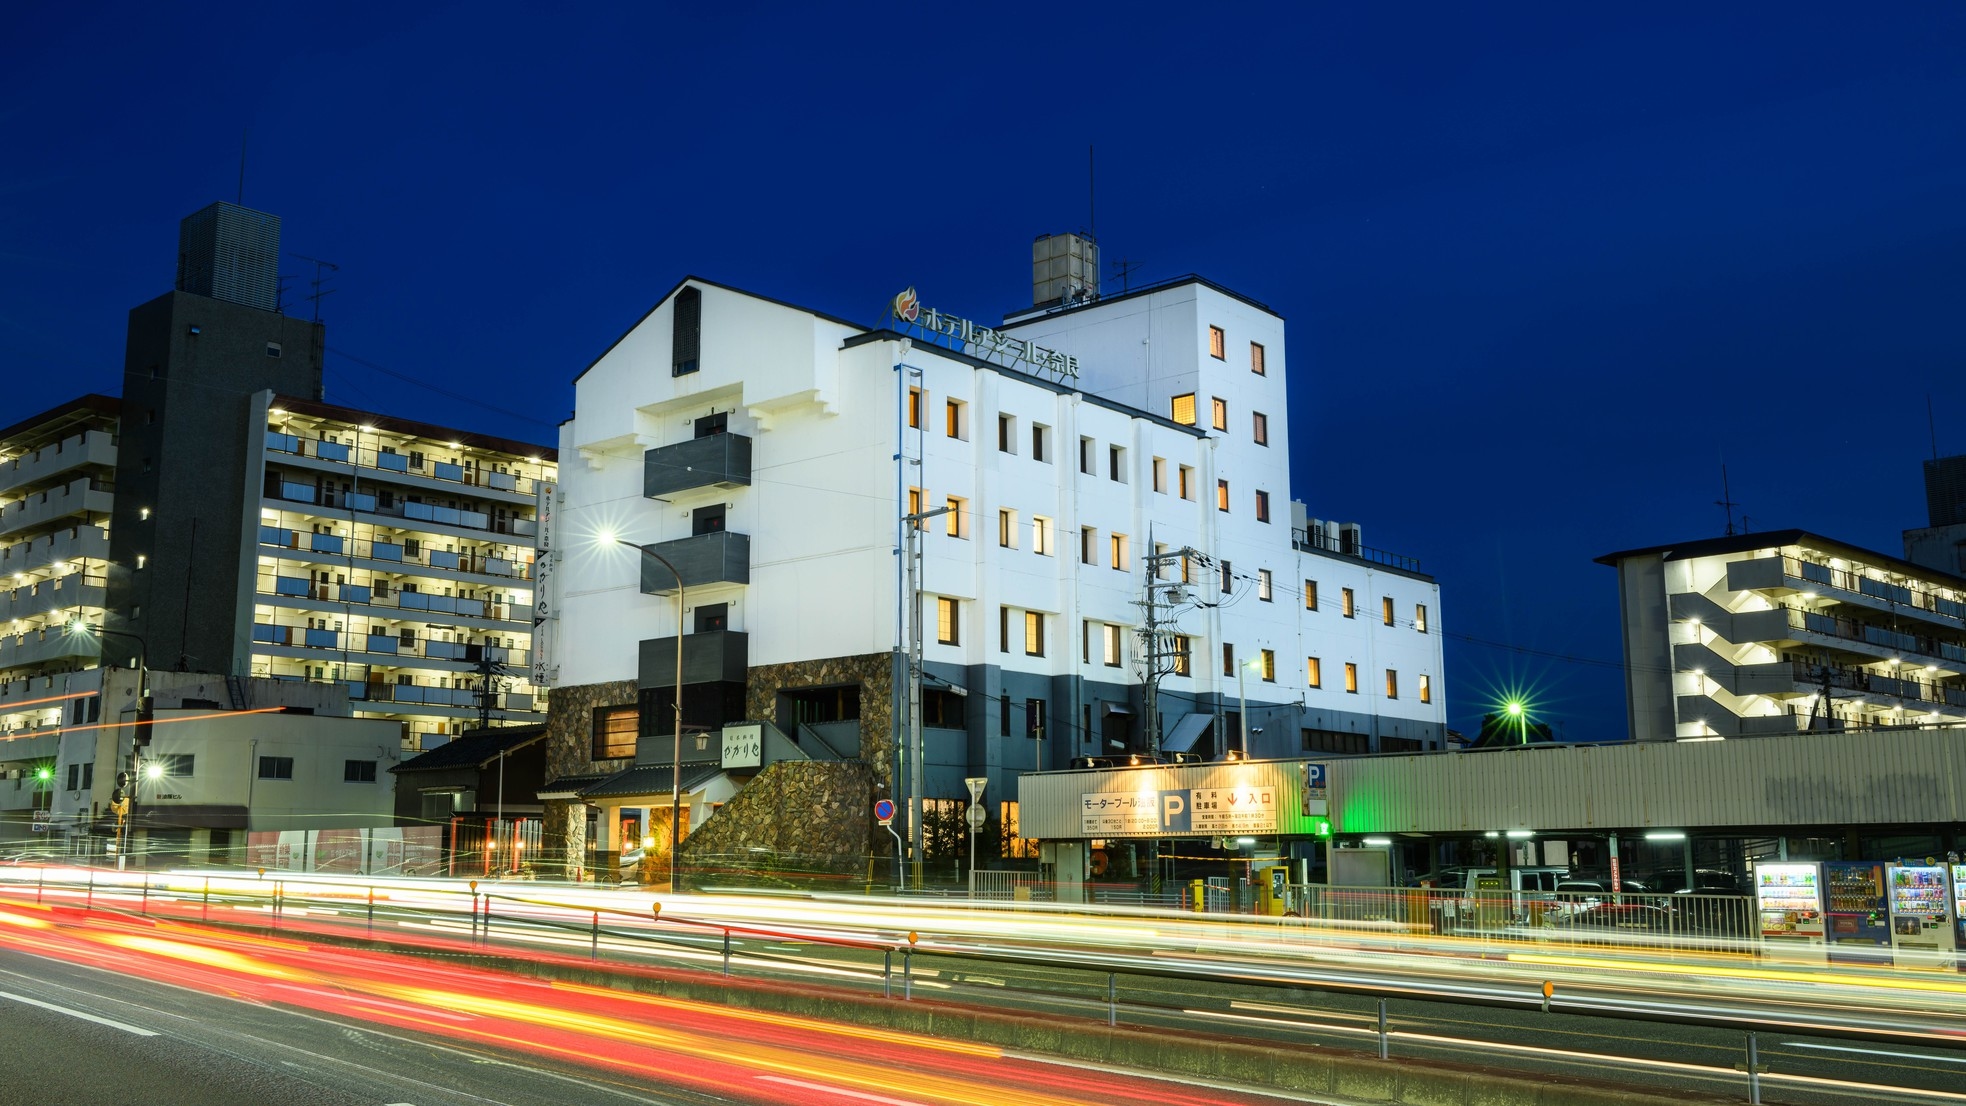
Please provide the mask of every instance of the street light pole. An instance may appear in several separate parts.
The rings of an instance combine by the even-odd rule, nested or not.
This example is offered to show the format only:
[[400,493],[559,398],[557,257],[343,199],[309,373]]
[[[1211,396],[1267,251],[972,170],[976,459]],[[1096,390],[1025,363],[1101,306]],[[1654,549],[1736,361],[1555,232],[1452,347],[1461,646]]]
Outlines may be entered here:
[[914,881],[917,892],[923,887],[925,857],[922,819],[924,779],[923,772],[923,729],[921,721],[921,697],[923,636],[921,618],[920,531],[925,520],[950,513],[952,508],[944,506],[903,515],[908,539],[904,563],[908,579],[909,623],[910,632],[908,657],[909,791],[908,805]]
[[[92,632],[103,637],[121,637],[135,643],[137,667],[136,709],[139,725],[142,718],[147,676],[147,643],[142,637],[127,632],[110,630],[99,626],[91,626],[78,617],[68,625],[71,632],[86,634]],[[141,777],[140,755],[136,729],[131,731],[129,808],[122,821],[118,850],[118,870],[125,869],[137,808],[136,799],[137,787]]]
[[669,858],[669,884],[671,893],[678,892],[677,869],[680,842],[680,822],[682,811],[680,800],[680,761],[683,718],[682,698],[683,692],[683,653],[684,617],[686,596],[683,577],[673,564],[647,547],[626,539],[616,538],[616,542],[630,547],[660,564],[674,576],[677,585],[676,608],[677,633],[676,638],[672,780],[672,817],[671,848]]

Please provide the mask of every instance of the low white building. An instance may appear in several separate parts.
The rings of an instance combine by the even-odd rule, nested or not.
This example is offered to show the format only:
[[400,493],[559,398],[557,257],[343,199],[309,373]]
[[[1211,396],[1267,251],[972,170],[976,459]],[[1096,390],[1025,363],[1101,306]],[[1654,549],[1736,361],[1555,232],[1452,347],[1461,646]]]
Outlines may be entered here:
[[[892,718],[905,720],[914,584],[903,550],[918,550],[925,797],[950,813],[967,804],[964,777],[986,777],[991,815],[1015,838],[1017,774],[1086,757],[1439,749],[1445,721],[1438,585],[1413,562],[1364,547],[1358,526],[1321,522],[1292,497],[1284,321],[1267,307],[1194,276],[1122,296],[1042,305],[990,331],[901,295],[886,325],[873,329],[693,277],[681,282],[577,378],[575,415],[562,426],[557,514],[542,532],[541,635],[553,695],[548,774],[570,777],[668,761],[676,674],[676,572],[688,593],[682,616],[685,723],[709,732],[746,719],[771,725],[762,757],[720,761],[718,741],[687,742],[683,757],[747,777],[781,758],[863,761],[882,792],[897,769]],[[716,827],[743,821],[741,791],[706,828],[720,848],[739,842]],[[1146,721],[1148,683],[1156,683],[1155,720]],[[903,516],[929,515],[911,537]]]

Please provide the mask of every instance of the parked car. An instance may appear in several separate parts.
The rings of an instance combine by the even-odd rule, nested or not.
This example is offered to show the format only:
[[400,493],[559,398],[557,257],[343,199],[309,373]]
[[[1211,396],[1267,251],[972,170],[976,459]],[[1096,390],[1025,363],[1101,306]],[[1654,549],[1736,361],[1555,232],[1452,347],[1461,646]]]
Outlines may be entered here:
[[1665,908],[1642,903],[1599,901],[1568,915],[1561,922],[1569,926],[1654,932],[1667,932],[1675,928],[1675,912]]

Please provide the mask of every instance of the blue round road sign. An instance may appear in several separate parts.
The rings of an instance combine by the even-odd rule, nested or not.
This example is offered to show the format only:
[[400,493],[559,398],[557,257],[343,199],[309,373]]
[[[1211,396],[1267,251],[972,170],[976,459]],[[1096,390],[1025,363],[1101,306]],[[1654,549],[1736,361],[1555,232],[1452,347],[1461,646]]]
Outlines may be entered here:
[[874,805],[874,812],[877,819],[884,822],[891,821],[895,815],[895,803],[889,799],[879,799]]

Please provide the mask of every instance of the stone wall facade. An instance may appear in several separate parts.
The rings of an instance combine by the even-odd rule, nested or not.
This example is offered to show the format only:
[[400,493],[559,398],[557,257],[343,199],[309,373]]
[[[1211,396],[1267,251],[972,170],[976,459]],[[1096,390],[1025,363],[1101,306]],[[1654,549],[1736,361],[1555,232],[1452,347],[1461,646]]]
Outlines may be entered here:
[[756,666],[749,669],[746,702],[747,718],[776,721],[778,714],[777,694],[788,690],[858,684],[860,688],[860,760],[870,772],[873,783],[884,794],[891,794],[894,750],[892,699],[894,657],[890,652]]
[[754,863],[760,849],[768,856],[792,857],[845,871],[859,867],[870,852],[875,781],[866,766],[856,762],[781,761],[767,767],[682,842],[680,865],[687,870],[705,872]]
[[[636,704],[639,687],[634,679],[554,688],[549,699],[545,746],[546,782],[568,776],[600,774],[622,770],[632,765],[632,757],[594,761],[592,733],[593,711],[599,707]],[[542,850],[542,869],[551,869],[554,878],[615,878],[610,858],[610,872],[582,873],[586,852],[587,805],[576,799],[557,799],[544,802]]]

